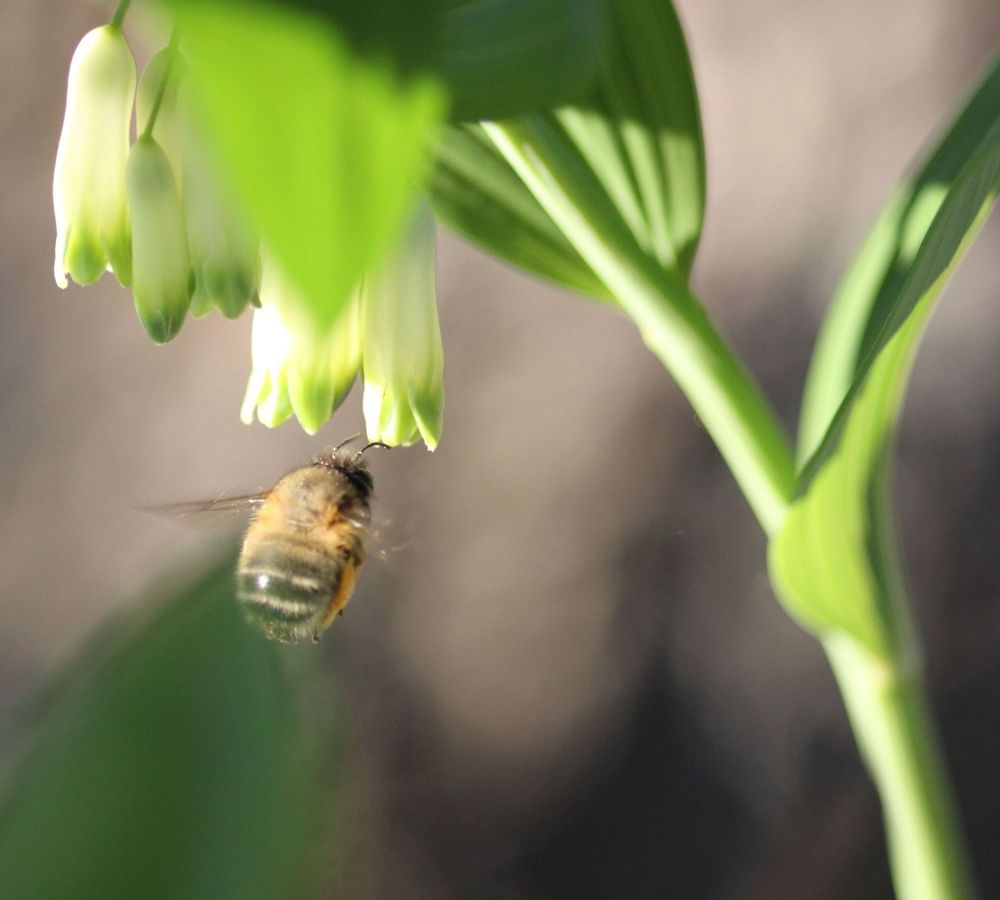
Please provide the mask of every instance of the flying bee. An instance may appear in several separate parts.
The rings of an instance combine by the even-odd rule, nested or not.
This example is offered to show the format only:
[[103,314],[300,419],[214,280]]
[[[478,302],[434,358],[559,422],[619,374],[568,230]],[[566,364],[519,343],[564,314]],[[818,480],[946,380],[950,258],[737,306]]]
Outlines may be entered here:
[[373,480],[362,456],[371,447],[388,445],[375,441],[356,451],[345,447],[355,436],[313,458],[310,464],[290,471],[270,490],[256,494],[170,508],[181,513],[253,509],[236,568],[236,598],[248,622],[272,639],[293,644],[310,637],[314,643],[350,601],[359,571],[366,558],[365,541],[370,520]]

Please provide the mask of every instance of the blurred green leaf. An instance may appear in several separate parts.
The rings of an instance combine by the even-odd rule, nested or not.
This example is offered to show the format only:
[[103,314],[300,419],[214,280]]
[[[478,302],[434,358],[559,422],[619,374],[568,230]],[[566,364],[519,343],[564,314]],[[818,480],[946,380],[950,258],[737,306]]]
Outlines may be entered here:
[[[409,74],[434,68],[440,55],[442,24],[442,17],[454,0],[376,0],[372,2],[358,2],[354,0],[198,0],[199,4],[213,4],[220,7],[228,6],[232,15],[238,16],[249,6],[269,7],[278,12],[307,13],[325,26],[336,30],[350,45],[352,53],[364,57],[380,56],[400,73]],[[189,3],[193,0],[169,0],[176,4]]]
[[496,119],[547,108],[583,98],[593,80],[603,33],[605,3],[601,0],[450,0],[443,20],[441,69],[452,93],[452,119],[458,121]]
[[14,898],[100,898],[269,899],[307,897],[316,886],[317,852],[330,836],[322,809],[330,803],[328,777],[320,759],[319,723],[304,723],[300,699],[281,666],[280,650],[240,622],[233,596],[232,562],[185,590],[143,622],[93,643],[49,693],[24,741],[24,757],[7,778],[0,811],[0,896]]
[[923,329],[946,280],[972,241],[1000,189],[1000,59],[924,165],[889,201],[837,293],[818,345],[804,403],[800,441],[807,460],[799,476],[796,497],[769,550],[772,580],[789,610],[815,631],[842,630],[878,654],[890,654],[898,649],[899,604],[902,588],[890,510],[890,453],[908,373]]
[[381,57],[402,74],[433,73],[447,85],[453,122],[503,117],[563,104],[584,97],[595,75],[604,19],[605,0],[385,0],[363,3],[352,0],[243,0],[276,9],[310,13],[339,32],[359,57]]
[[[429,151],[449,106],[457,118],[475,119],[539,109],[585,96],[593,80],[604,23],[604,0],[432,0],[362,4],[338,0],[280,0],[237,3],[232,0],[172,0],[186,56],[223,166],[259,227],[266,243],[305,298],[298,315],[308,325],[324,330],[335,320],[362,273],[386,252],[426,174]],[[602,291],[585,267],[581,277],[569,277],[575,287]]]
[[428,166],[429,146],[446,111],[446,92],[439,78],[400,70],[397,58],[379,53],[362,54],[324,16],[279,5],[201,0],[176,0],[174,6],[185,52],[212,137],[237,190],[259,226],[265,243],[306,298],[300,318],[322,330],[335,321],[364,270],[385,253],[401,227]]
[[[598,77],[588,99],[577,105],[515,118],[511,122],[543,121],[545,129],[557,128],[566,138],[567,165],[586,166],[642,249],[665,267],[686,277],[692,264],[704,215],[704,161],[697,97],[683,33],[671,5],[650,0],[611,0]],[[512,263],[573,290],[607,299],[608,292],[481,130],[451,126],[440,143],[432,187],[435,209],[444,221],[460,233]]]

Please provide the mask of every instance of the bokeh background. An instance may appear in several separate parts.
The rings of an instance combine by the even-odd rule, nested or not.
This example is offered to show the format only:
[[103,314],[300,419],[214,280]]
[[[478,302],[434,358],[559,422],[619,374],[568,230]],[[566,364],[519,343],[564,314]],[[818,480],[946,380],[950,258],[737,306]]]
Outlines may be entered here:
[[[369,898],[555,898],[560,897],[861,898],[890,896],[879,815],[821,651],[781,612],[768,589],[762,535],[704,431],[624,317],[533,281],[443,234],[439,254],[439,293],[446,358],[446,427],[435,455],[416,448],[372,455],[384,558],[370,564],[347,614],[318,647],[344,701],[354,790],[366,809],[363,859],[351,892]],[[173,344],[156,348],[143,336],[127,294],[108,277],[96,287],[59,292],[52,280],[51,176],[70,55],[83,32],[102,21],[101,9],[80,0],[4,0],[0,22],[0,741],[11,739],[17,712],[111,614],[127,615],[137,593],[150,583],[183,579],[225,547],[226,533],[186,528],[140,511],[146,505],[258,490],[318,450],[362,428],[357,392],[318,437],[239,424],[237,412],[249,366],[249,319],[190,321]],[[887,192],[1000,43],[1000,13],[992,0],[678,2],[699,83],[708,153],[709,209],[694,281],[720,328],[735,343],[792,429],[812,342],[828,296]],[[1000,222],[991,222],[950,287],[918,359],[899,446],[898,509],[910,580],[926,638],[930,677],[985,896],[1000,896],[1000,771],[1000,565]]]

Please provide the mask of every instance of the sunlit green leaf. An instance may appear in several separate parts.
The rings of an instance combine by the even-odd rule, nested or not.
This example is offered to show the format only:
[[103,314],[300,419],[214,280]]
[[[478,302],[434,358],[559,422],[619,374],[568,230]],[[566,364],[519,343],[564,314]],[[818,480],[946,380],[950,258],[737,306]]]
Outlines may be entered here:
[[443,222],[460,234],[480,243],[492,252],[512,263],[564,286],[594,297],[607,298],[607,290],[598,279],[478,126],[448,127],[439,145],[437,163],[431,182],[435,211]]
[[239,898],[245,900],[302,897],[315,887],[316,855],[331,835],[327,814],[330,784],[321,753],[328,722],[305,721],[300,697],[281,664],[281,650],[240,621],[233,595],[232,562],[227,565],[179,594],[164,607],[92,643],[37,707],[18,746],[20,759],[5,779],[0,806],[0,896],[14,898],[133,900],[140,898]]
[[[670,4],[647,0],[611,0],[597,79],[587,98],[575,105],[509,120],[545,119],[545,129],[558,128],[566,138],[567,165],[588,167],[592,180],[608,195],[614,215],[619,215],[641,247],[662,265],[686,277],[692,263],[704,215],[704,162],[697,99],[683,33]],[[502,156],[478,130],[450,128],[441,146],[432,183],[435,206],[441,217],[462,234],[513,263],[574,290],[605,297],[607,292]]]
[[914,261],[916,252],[943,200],[944,195],[1000,116],[1000,60],[996,62],[945,134],[917,169],[900,185],[881,212],[832,301],[814,353],[802,406],[797,454],[803,463],[815,452],[847,392],[881,326],[887,310],[893,306]]
[[1000,63],[991,72],[921,170],[888,203],[838,293],[819,344],[804,405],[801,443],[806,457],[794,502],[770,549],[771,575],[788,608],[814,630],[843,630],[878,654],[890,654],[897,649],[898,604],[901,588],[889,503],[889,470],[894,431],[912,358],[931,310],[946,281],[977,232],[1000,187]]
[[175,4],[182,42],[212,136],[239,195],[256,220],[264,240],[303,295],[302,319],[321,328],[335,320],[365,268],[384,254],[400,229],[426,172],[431,142],[446,111],[446,93],[439,79],[415,71],[402,74],[392,56],[360,52],[327,17],[284,6],[216,0],[178,0]]
[[600,73],[593,96],[583,104],[562,109],[557,116],[588,162],[642,247],[666,267],[687,275],[691,268],[703,222],[705,195],[704,155],[697,95],[683,31],[671,4],[657,0],[610,0],[611,19],[608,39],[601,56]]

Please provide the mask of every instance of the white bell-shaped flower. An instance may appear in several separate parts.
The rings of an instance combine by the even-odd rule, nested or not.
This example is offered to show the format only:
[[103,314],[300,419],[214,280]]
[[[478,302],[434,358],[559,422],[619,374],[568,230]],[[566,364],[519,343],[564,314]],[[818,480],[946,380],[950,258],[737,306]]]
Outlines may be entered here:
[[127,190],[132,219],[133,266],[133,298],[141,323],[154,342],[165,343],[179,332],[189,308],[193,281],[181,204],[171,166],[165,152],[152,137],[145,135],[137,140],[129,155],[127,169]]
[[421,205],[410,222],[398,249],[378,271],[366,277],[362,288],[363,370],[364,387],[363,406],[369,440],[378,440],[390,445],[407,445],[422,439],[429,449],[434,450],[441,435],[443,406],[443,354],[435,291],[435,261],[436,241],[434,220],[426,205]]
[[295,288],[279,270],[274,260],[266,259],[264,266],[260,297],[261,307],[255,310],[252,331],[252,369],[241,411],[241,419],[249,425],[256,413],[258,420],[269,427],[275,427],[294,414],[308,433],[315,434],[349,392],[359,370],[361,349],[358,301],[353,296],[330,328],[318,333],[312,324],[298,321],[294,311],[304,305],[294,294]]
[[53,194],[57,231],[54,272],[58,286],[67,287],[67,275],[83,286],[97,281],[106,269],[110,269],[124,286],[132,280],[129,217],[126,201],[126,162],[129,150],[129,127],[136,84],[136,71],[133,56],[119,27],[110,24],[90,31],[76,48],[70,67],[65,118],[58,148],[53,183]]

